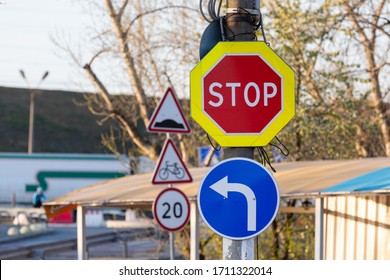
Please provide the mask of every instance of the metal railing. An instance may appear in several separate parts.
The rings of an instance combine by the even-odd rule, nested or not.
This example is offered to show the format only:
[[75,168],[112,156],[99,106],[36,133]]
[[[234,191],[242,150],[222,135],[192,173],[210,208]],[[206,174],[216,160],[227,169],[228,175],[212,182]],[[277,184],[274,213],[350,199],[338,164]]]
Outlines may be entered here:
[[[52,242],[41,242],[33,245],[25,246],[3,249],[0,253],[0,259],[4,260],[11,259],[46,259],[49,254],[62,252],[76,250],[77,248],[77,241],[76,237],[71,239],[63,240]],[[156,233],[152,227],[147,229],[134,229],[126,231],[117,231],[99,234],[91,236],[87,236],[87,255],[91,258],[90,250],[92,247],[112,242],[119,242],[123,244],[123,258],[128,258],[128,242],[137,238],[149,238]]]

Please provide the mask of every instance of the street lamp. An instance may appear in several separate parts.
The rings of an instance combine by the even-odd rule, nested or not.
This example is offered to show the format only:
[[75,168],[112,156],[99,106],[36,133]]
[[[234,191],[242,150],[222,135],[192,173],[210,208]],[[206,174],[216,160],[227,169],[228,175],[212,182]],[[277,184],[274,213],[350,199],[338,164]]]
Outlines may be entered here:
[[30,96],[29,111],[29,122],[28,143],[28,154],[32,154],[33,150],[33,141],[34,121],[34,111],[35,95],[36,95],[40,85],[46,79],[49,74],[49,70],[45,72],[37,85],[34,89],[30,87],[28,80],[23,70],[19,71],[23,79],[26,81],[28,88]]

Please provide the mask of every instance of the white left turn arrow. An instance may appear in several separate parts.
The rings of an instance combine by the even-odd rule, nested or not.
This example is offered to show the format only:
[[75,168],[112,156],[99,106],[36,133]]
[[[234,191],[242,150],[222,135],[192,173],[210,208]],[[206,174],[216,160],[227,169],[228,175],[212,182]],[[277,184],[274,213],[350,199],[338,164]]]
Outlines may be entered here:
[[217,182],[210,186],[210,188],[221,195],[227,199],[229,192],[238,192],[244,195],[246,199],[247,203],[247,231],[256,231],[256,198],[254,193],[251,188],[246,185],[238,183],[228,183],[228,175]]

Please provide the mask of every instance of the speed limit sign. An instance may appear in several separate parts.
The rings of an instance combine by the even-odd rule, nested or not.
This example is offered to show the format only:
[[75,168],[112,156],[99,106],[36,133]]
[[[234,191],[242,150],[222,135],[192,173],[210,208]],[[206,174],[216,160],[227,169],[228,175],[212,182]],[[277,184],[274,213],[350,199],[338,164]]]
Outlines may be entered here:
[[190,208],[189,202],[187,198],[184,193],[180,190],[175,188],[167,188],[162,191],[157,197],[154,202],[153,207],[153,213],[156,220],[161,227],[168,231],[175,231],[179,230],[184,227],[187,223],[189,218]]

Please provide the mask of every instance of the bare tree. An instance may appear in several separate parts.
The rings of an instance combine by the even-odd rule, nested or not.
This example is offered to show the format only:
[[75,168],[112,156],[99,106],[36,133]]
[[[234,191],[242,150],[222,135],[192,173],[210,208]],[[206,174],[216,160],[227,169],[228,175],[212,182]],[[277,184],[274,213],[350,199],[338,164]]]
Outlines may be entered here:
[[[308,2],[300,0],[277,1],[264,1],[266,10],[265,26],[269,36],[271,45],[292,67],[296,72],[297,114],[295,119],[280,135],[289,138],[289,142],[296,147],[292,157],[296,159],[339,158],[363,157],[383,155],[387,141],[385,136],[389,121],[383,101],[389,90],[382,90],[384,79],[380,83],[380,76],[385,77],[385,68],[388,64],[389,43],[386,31],[387,25],[385,7],[382,7],[382,14],[377,10],[374,17],[370,17],[368,10],[376,5],[384,5],[384,1],[354,1],[360,3],[353,8],[362,15],[363,10],[366,16],[359,15],[359,22],[364,23],[360,31],[381,33],[381,37],[369,35],[377,41],[367,53],[373,53],[372,77],[367,78],[366,74],[360,67],[362,55],[356,49],[356,44],[362,46],[359,31],[351,22],[349,14],[345,12],[345,7],[350,1],[324,1]],[[370,102],[364,90],[367,86],[366,81],[377,83],[371,87],[370,96],[377,91],[377,96],[373,98],[374,102]],[[373,18],[380,18],[379,22],[374,22]],[[362,9],[364,3],[369,6]],[[373,110],[366,110],[372,105]],[[291,140],[295,134],[295,141]],[[376,112],[374,117],[372,111]]]
[[[127,136],[127,140],[132,143],[133,148],[132,153],[144,154],[154,160],[158,159],[164,136],[145,133],[145,129],[148,125],[152,113],[158,102],[158,98],[163,94],[168,86],[176,86],[182,90],[180,97],[186,96],[188,87],[184,81],[189,80],[183,77],[188,72],[176,70],[187,68],[195,63],[195,55],[197,51],[200,28],[188,28],[196,25],[196,21],[200,19],[194,1],[186,5],[172,4],[170,0],[160,1],[124,1],[105,0],[103,7],[96,3],[90,3],[97,12],[106,16],[109,20],[110,26],[104,26],[104,30],[94,30],[93,42],[95,51],[87,63],[83,62],[83,69],[96,89],[98,96],[89,96],[86,102],[91,112],[101,117],[101,122],[111,119],[115,120]],[[98,78],[100,68],[93,66],[101,61],[109,61],[113,62],[109,67],[118,69],[118,73],[123,70],[127,83],[129,96],[125,97],[113,94],[106,85],[110,80]],[[196,153],[185,148],[185,142],[195,142],[189,138],[197,136],[184,136],[180,135],[175,137],[178,142],[184,160],[188,161],[189,157]],[[112,130],[109,135],[103,136],[103,142],[112,152],[117,153],[116,143],[117,139]],[[71,53],[74,60],[81,64],[80,60],[68,46],[64,48]],[[190,16],[183,17],[186,13]]]
[[[344,157],[349,157],[351,142],[337,147],[335,142],[343,143],[345,139],[351,138],[348,129],[341,128],[336,136],[329,137],[329,133],[336,134],[336,128],[339,124],[339,116],[345,115],[343,108],[338,106],[336,91],[340,88],[339,81],[348,79],[347,75],[334,70],[344,66],[338,60],[336,51],[330,49],[330,43],[341,23],[338,13],[332,12],[328,5],[321,2],[307,2],[299,0],[292,0],[284,1],[277,0],[273,1],[264,1],[265,11],[264,17],[265,30],[271,46],[296,72],[296,100],[297,106],[295,119],[280,133],[281,139],[285,139],[288,146],[293,146],[291,157],[297,160]],[[344,122],[341,127],[347,127],[352,123]]]
[[[381,73],[385,73],[385,68],[390,66],[389,54],[390,48],[390,5],[388,1],[384,0],[348,0],[341,3],[351,23],[349,31],[359,43],[364,53],[366,70],[369,75],[369,82],[371,86],[370,96],[372,99],[372,106],[376,115],[382,136],[383,140],[383,144],[386,156],[390,158],[390,111],[386,106],[384,101],[390,88],[384,89],[387,85],[383,85],[380,80]],[[386,73],[386,79],[389,77]]]

